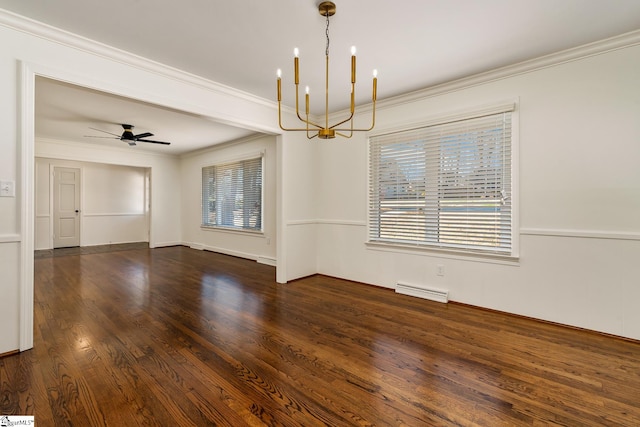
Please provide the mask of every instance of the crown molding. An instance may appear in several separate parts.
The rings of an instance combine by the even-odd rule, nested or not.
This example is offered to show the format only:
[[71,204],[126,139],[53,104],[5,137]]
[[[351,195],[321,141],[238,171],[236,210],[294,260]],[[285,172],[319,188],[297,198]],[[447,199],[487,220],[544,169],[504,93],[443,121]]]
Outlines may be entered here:
[[[476,74],[418,90],[378,100],[376,104],[377,111],[411,103],[452,92],[458,91],[488,83],[505,79],[524,74],[603,54],[612,51],[640,45],[640,30],[635,30],[627,33],[550,54]],[[360,115],[371,112],[373,108],[372,102],[356,106],[356,114]],[[350,109],[345,109],[330,113],[331,118],[348,115]],[[317,119],[324,116],[318,116],[313,119]],[[292,109],[294,115],[296,110]]]
[[[640,45],[640,29],[631,32],[539,57],[476,74],[466,77],[383,99],[377,101],[376,107],[378,111],[419,101],[429,98],[520,75],[599,55],[617,50]],[[373,108],[372,102],[355,107],[358,115],[371,112]],[[345,109],[330,113],[331,118],[348,115],[349,109]]]
[[[0,8],[0,25],[98,56],[208,90],[242,99],[271,108],[277,108],[276,102],[221,84],[181,70],[110,46],[22,16]],[[389,108],[456,91],[571,62],[640,44],[640,29],[627,33],[503,67],[426,88],[376,101],[378,110]],[[371,103],[359,106],[359,113],[370,111],[372,107]],[[295,115],[295,109],[282,105],[283,112]],[[344,114],[346,110],[332,112],[330,116]]]
[[52,26],[14,13],[0,8],[0,25],[65,46],[130,66],[165,77],[214,92],[238,98],[268,107],[273,108],[277,105],[272,101],[204,78],[181,70],[131,53],[105,44]]
[[548,68],[617,50],[635,46],[640,44],[640,29],[631,32],[557,52],[536,58],[498,68],[481,73],[426,88],[405,94],[395,96],[378,101],[377,109],[389,108],[460,90]]

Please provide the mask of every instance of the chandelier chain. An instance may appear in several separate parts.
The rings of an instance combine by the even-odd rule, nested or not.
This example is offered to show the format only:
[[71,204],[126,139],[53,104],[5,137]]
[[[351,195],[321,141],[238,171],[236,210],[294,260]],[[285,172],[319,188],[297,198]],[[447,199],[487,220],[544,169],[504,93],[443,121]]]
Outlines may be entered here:
[[330,42],[329,37],[329,13],[327,12],[325,16],[326,16],[326,32],[325,30],[326,36],[326,50],[325,55],[328,56],[329,56],[329,46]]

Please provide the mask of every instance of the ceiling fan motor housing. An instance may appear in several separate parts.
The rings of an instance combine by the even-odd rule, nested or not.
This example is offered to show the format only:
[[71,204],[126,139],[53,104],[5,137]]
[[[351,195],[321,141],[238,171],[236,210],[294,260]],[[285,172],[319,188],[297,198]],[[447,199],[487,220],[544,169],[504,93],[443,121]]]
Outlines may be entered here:
[[122,126],[124,129],[124,131],[121,137],[121,140],[129,140],[133,141],[134,139],[134,135],[132,131],[134,125],[122,124]]

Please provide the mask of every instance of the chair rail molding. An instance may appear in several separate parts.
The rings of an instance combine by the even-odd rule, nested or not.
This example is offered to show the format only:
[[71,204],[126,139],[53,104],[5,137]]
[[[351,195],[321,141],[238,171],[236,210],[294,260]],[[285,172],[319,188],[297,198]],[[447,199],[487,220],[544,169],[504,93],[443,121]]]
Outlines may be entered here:
[[576,238],[605,239],[612,240],[633,240],[640,241],[640,232],[617,231],[605,230],[589,230],[567,229],[535,228],[521,228],[520,235],[537,236]]
[[20,243],[22,240],[20,235],[18,234],[0,234],[0,243]]

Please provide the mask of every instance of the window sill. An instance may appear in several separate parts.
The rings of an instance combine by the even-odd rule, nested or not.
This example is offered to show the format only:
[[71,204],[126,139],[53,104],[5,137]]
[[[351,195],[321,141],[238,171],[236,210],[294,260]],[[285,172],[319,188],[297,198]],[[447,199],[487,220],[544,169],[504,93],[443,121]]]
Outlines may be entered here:
[[449,249],[445,249],[416,246],[375,242],[370,241],[365,243],[367,249],[371,250],[410,254],[414,255],[418,254],[438,258],[443,258],[461,260],[475,262],[480,262],[514,266],[520,266],[520,260],[518,256],[509,255],[491,254],[478,252]]
[[240,229],[227,227],[217,226],[206,226],[200,225],[200,229],[204,231],[211,231],[229,233],[233,234],[248,235],[258,237],[264,237],[264,230],[258,230]]

